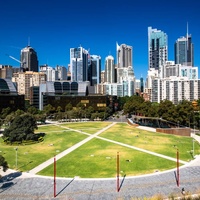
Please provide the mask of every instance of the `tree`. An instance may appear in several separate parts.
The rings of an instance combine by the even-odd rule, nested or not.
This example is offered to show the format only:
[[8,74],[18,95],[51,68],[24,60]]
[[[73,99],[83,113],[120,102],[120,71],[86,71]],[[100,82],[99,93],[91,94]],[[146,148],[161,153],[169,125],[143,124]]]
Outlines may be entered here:
[[33,106],[30,106],[29,108],[28,106],[27,113],[34,114],[32,115],[38,114],[38,109]]
[[73,107],[71,103],[68,103],[65,107],[65,111],[69,111],[73,109]]
[[133,97],[132,95],[126,103],[125,103],[123,108],[124,110],[124,114],[131,113],[139,113],[141,106],[141,105],[144,101],[143,97],[135,95]]
[[0,156],[0,166],[4,167],[3,168],[4,173],[8,168],[8,164],[6,160],[5,162],[5,158],[1,155]]
[[4,119],[5,119],[7,115],[11,113],[11,108],[7,107],[8,108],[3,108],[1,114],[1,118]]
[[43,110],[45,114],[46,113],[47,116],[55,112],[55,108],[50,104],[49,103],[46,107],[45,105]]
[[10,128],[5,129],[3,133],[3,139],[5,140],[9,140],[11,143],[17,141],[22,142],[22,140],[35,140],[36,138],[34,132],[35,129],[37,129],[37,125],[36,120],[32,115],[28,114],[24,114],[16,117],[15,118],[9,127]]
[[174,116],[176,115],[175,110],[175,106],[171,101],[167,100],[164,100],[160,102],[158,111],[159,117],[168,121],[169,121],[173,122],[174,120]]

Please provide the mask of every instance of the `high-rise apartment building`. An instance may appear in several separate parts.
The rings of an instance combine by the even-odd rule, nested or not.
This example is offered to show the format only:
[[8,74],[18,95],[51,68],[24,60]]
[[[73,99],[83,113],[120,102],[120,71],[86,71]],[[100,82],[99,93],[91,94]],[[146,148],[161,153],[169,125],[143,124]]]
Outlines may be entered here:
[[132,66],[132,46],[127,45],[125,44],[121,44],[119,47],[118,43],[116,43],[117,53],[117,66],[118,68],[122,68]]
[[31,47],[29,46],[26,47],[21,50],[20,60],[21,62],[21,71],[29,71],[38,72],[38,60],[36,51]]
[[12,82],[15,82],[17,86],[17,88],[18,94],[23,95],[25,95],[25,99],[30,99],[30,88],[34,86],[38,86],[42,83],[45,83],[46,81],[46,74],[42,72],[39,72],[28,71],[24,72],[14,73],[12,78]]
[[194,49],[192,41],[192,36],[187,34],[186,37],[181,37],[176,40],[175,44],[174,48],[175,47],[174,51],[175,55],[175,62],[176,64],[180,64],[190,66],[194,66]]
[[159,103],[163,100],[167,100],[171,101],[175,104],[177,104],[181,101],[186,100],[191,101],[196,100],[200,98],[200,81],[199,79],[193,80],[188,80],[188,78],[179,77],[175,77],[172,79],[161,79],[157,78],[153,80],[152,81],[152,86],[153,84],[151,96],[150,100],[153,102],[155,102]]
[[49,81],[54,81],[58,80],[58,73],[54,68],[49,66],[46,64],[41,66],[40,67],[40,72],[42,72],[46,74],[46,80]]
[[120,83],[132,81],[134,80],[133,63],[133,50],[132,46],[124,44],[121,44],[119,47],[118,43],[116,43],[116,47],[117,55],[116,54],[117,60],[117,83]]
[[110,83],[115,83],[115,72],[114,57],[110,55],[106,57],[105,62],[105,82]]
[[198,79],[198,67],[194,67],[180,64],[175,64],[175,62],[173,61],[168,61],[161,67],[160,72],[160,78],[164,78],[183,77],[187,77],[189,80],[194,79]]
[[0,65],[0,78],[7,79],[12,79],[13,70],[12,66],[8,65]]
[[55,72],[56,70],[58,75],[58,80],[63,81],[63,80],[67,80],[67,71],[66,67],[57,65],[55,68]]
[[148,27],[148,61],[149,69],[152,68],[159,70],[159,69],[168,59],[168,41],[167,34],[160,30],[154,29],[151,28],[153,27]]
[[77,47],[79,48],[70,48],[70,63],[71,77],[71,81],[75,81],[80,82],[89,80],[88,79],[88,51],[86,50],[82,47]]
[[93,86],[100,83],[101,81],[101,57],[96,55],[90,55],[89,59],[87,60],[89,60],[88,67],[88,81],[90,81],[90,85]]

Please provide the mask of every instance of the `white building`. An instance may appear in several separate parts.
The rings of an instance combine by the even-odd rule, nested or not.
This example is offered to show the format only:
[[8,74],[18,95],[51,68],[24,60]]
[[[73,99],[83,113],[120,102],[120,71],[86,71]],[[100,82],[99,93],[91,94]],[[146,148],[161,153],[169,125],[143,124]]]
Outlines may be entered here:
[[186,77],[172,77],[168,78],[163,78],[165,79],[156,78],[153,80],[152,81],[152,88],[151,99],[149,99],[153,102],[157,102],[159,103],[163,100],[169,100],[173,102],[174,104],[178,104],[180,101],[185,100],[191,101],[196,100],[200,98],[200,79],[192,79],[190,80]]

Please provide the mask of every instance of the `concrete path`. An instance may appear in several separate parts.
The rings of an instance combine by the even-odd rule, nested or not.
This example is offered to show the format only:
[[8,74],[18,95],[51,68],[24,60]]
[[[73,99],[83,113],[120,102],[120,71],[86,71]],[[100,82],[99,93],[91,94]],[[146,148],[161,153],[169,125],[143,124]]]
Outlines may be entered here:
[[47,200],[53,199],[64,200],[137,200],[141,200],[155,196],[160,196],[160,199],[166,199],[170,197],[183,197],[182,188],[185,189],[186,194],[195,194],[199,192],[200,182],[200,157],[197,158],[185,166],[180,168],[180,172],[179,187],[177,184],[176,169],[158,173],[134,177],[120,177],[119,184],[119,192],[117,189],[117,178],[107,179],[93,179],[63,178],[58,178],[56,181],[56,196],[54,199],[54,182],[52,177],[41,177],[35,176],[31,178],[24,178],[14,173],[7,176],[0,183],[0,200]]
[[[32,200],[39,199],[45,200],[49,199],[70,200],[127,200],[144,199],[147,197],[152,197],[158,195],[160,195],[162,199],[167,199],[168,197],[183,196],[182,192],[182,188],[184,188],[187,194],[194,194],[200,192],[200,156],[196,156],[194,160],[180,167],[180,173],[179,186],[177,183],[176,169],[169,170],[164,172],[158,172],[146,175],[129,177],[120,177],[119,192],[117,189],[117,178],[99,179],[80,179],[76,177],[68,178],[57,178],[56,183],[56,196],[54,199],[54,184],[53,177],[45,177],[34,175],[38,170],[40,171],[45,165],[45,164],[37,168],[33,169],[32,173],[20,173],[12,170],[0,180],[0,199],[5,200]],[[116,142],[114,141],[97,136],[102,132],[115,124],[112,124],[82,141],[87,142],[93,138],[97,138],[105,140],[109,142]],[[74,146],[59,154],[60,158],[70,152],[79,147],[79,145],[74,145]],[[115,143],[124,146],[135,149],[135,147],[118,142]],[[52,162],[51,158],[47,164],[46,162],[47,167]],[[159,153],[154,156],[164,156]],[[143,151],[143,149],[137,149],[135,150]],[[149,150],[147,153],[153,154]],[[80,147],[82,144],[80,141]],[[196,140],[196,136],[194,136]]]
[[[108,129],[117,123],[115,122],[102,129],[94,134],[91,135],[85,139],[69,148],[66,150],[62,152],[57,155],[56,156],[56,160],[58,160],[64,156],[65,156],[71,152],[78,148],[89,141],[97,136],[101,133]],[[54,163],[54,157],[41,164],[29,171],[30,174],[35,174],[37,173],[48,166]]]
[[[88,135],[89,135],[89,137],[74,145],[68,149],[56,155],[56,160],[58,160],[64,156],[65,156],[81,146],[89,141],[94,138],[96,138],[109,142],[120,145],[126,147],[136,150],[146,153],[156,156],[166,159],[176,162],[177,161],[176,158],[174,158],[157,153],[153,152],[143,149],[129,145],[112,140],[101,137],[98,137],[98,135],[111,127],[117,123],[115,122],[113,122],[113,123],[95,133],[96,134],[88,134],[83,132],[79,130],[76,130],[78,132]],[[53,157],[29,171],[30,174],[36,174],[48,166],[54,163],[54,157]],[[187,164],[187,162],[185,161],[180,160],[178,161],[182,164]],[[59,126],[61,125],[59,124],[54,124]],[[75,131],[74,129],[69,129],[74,131]],[[70,128],[62,127],[68,129]]]

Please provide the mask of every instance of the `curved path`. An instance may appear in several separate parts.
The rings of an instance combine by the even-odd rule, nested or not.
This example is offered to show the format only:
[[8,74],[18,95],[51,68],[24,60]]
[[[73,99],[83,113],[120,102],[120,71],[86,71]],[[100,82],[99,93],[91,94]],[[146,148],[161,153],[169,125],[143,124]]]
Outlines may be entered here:
[[[56,195],[55,199],[78,200],[93,200],[98,199],[106,200],[139,199],[137,198],[143,199],[146,197],[150,197],[161,194],[163,199],[164,199],[170,196],[182,196],[182,188],[184,188],[187,193],[200,193],[200,156],[196,156],[195,160],[194,160],[180,168],[180,180],[179,187],[177,186],[176,175],[176,169],[163,172],[157,172],[153,174],[131,177],[120,177],[120,187],[118,192],[117,189],[117,183],[116,178],[104,179],[79,179],[78,177],[72,178],[57,178],[56,183]],[[10,200],[35,199],[54,199],[54,181],[52,177],[44,177],[33,174],[40,169],[36,168],[31,171],[32,173],[22,173],[9,170],[9,174],[4,176],[0,183],[0,199]],[[99,131],[93,137],[98,137]],[[92,135],[86,139],[91,137]]]

